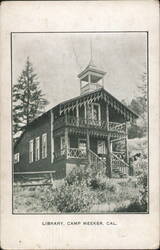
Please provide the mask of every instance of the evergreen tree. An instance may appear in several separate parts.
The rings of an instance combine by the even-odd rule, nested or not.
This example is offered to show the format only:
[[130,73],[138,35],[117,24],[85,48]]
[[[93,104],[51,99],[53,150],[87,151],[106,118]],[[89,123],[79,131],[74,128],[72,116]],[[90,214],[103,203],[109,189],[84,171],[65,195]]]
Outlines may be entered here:
[[32,65],[29,60],[29,58],[27,58],[25,66],[17,81],[17,82],[13,87],[12,93],[13,111],[13,137],[17,139],[24,130],[27,125],[37,117],[44,112],[44,109],[47,104],[48,106],[48,102],[44,97],[40,88],[38,79],[37,75],[34,71]]

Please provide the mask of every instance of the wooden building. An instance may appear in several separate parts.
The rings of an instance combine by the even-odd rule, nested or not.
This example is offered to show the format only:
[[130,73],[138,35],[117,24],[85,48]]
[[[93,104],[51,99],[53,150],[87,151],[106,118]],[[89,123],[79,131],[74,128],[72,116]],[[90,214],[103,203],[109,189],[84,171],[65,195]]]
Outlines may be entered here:
[[[129,174],[129,162],[127,148],[127,126],[128,122],[133,122],[138,116],[104,89],[104,80],[105,72],[98,69],[91,62],[78,76],[80,80],[80,96],[61,103],[57,105],[30,123],[14,147],[14,172],[44,171],[55,170],[56,178],[63,178],[70,172],[72,168],[87,164],[102,164],[106,169],[106,173],[110,178],[116,174],[120,177]],[[118,140],[121,146],[117,152],[115,145]]]

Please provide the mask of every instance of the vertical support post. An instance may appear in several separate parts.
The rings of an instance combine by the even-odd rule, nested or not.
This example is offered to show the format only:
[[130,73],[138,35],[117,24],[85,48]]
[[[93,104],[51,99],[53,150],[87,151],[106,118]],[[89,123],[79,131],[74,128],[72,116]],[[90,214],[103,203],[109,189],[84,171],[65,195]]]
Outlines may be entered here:
[[51,112],[51,163],[53,163],[54,159],[54,137],[53,133],[54,127],[54,114],[52,109]]
[[86,103],[84,103],[84,112],[85,122],[86,124],[87,118],[87,112]]
[[[87,146],[86,144],[87,148],[87,153],[89,164],[91,163],[90,158],[89,150],[90,148],[90,140],[89,131],[87,127],[87,139],[86,137],[87,141]],[[85,104],[86,112],[86,122],[88,122],[88,104]]]
[[107,103],[106,106],[106,117],[107,127],[108,132],[109,130],[109,107]]
[[106,165],[107,163],[107,174],[110,179],[112,176],[112,168],[111,153],[111,146],[110,141],[109,126],[109,108],[107,103],[106,106],[106,114],[107,130],[107,160]]
[[134,171],[133,160],[131,159],[129,159],[129,176],[133,176],[134,175]]
[[128,125],[126,121],[125,126],[125,148],[126,158],[126,162],[129,163],[128,150]]
[[82,94],[82,82],[80,78],[80,94]]
[[104,78],[102,78],[102,88],[104,88]]
[[113,145],[111,141],[110,144],[110,150],[112,154],[113,149]]
[[[68,140],[68,127],[65,127],[65,133],[64,138],[65,136],[65,141],[66,155],[66,160],[68,157],[68,147],[69,149]],[[67,113],[65,113],[65,121],[67,125]]]
[[79,111],[78,102],[76,102],[76,114],[77,122],[76,122],[78,126],[79,124]]
[[88,78],[89,90],[90,91],[91,78],[91,75],[89,73]]
[[109,178],[113,177],[112,176],[112,167],[111,152],[111,147],[110,140],[110,136],[108,133],[107,140],[107,155],[106,162],[107,168],[106,173]]
[[87,131],[87,150],[89,165],[91,163],[90,158],[89,150],[90,148],[90,138],[88,128]]

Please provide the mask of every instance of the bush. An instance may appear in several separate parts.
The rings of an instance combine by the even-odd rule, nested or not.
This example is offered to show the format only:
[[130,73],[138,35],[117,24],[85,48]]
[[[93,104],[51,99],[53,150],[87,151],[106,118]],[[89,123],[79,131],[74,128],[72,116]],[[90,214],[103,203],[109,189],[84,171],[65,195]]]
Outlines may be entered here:
[[87,186],[92,188],[93,189],[98,189],[96,188],[104,189],[105,187],[105,182],[107,177],[105,174],[105,168],[100,165],[97,166],[93,165],[92,166],[88,166],[82,167],[74,168],[65,179],[68,185],[72,185],[76,182],[78,184],[80,184],[82,182],[86,183]]
[[146,209],[142,206],[138,200],[136,200],[132,202],[127,206],[122,206],[113,210],[116,212],[146,212]]
[[75,183],[71,185],[66,182],[60,187],[55,189],[49,190],[49,195],[47,201],[49,206],[56,206],[56,207],[59,212],[80,212],[89,211],[91,206],[93,205],[96,199],[96,195],[92,193],[84,182],[78,183],[80,182],[75,182]]
[[138,178],[138,184],[140,187],[139,194],[140,192],[139,202],[143,210],[144,209],[146,211],[147,211],[148,205],[148,178],[147,173],[145,170]]
[[82,182],[82,181],[87,183],[88,180],[89,182],[90,176],[90,172],[88,167],[88,170],[86,166],[84,167],[80,167],[82,166],[73,168],[71,172],[67,175],[65,179],[68,185],[72,185],[76,182],[78,184]]

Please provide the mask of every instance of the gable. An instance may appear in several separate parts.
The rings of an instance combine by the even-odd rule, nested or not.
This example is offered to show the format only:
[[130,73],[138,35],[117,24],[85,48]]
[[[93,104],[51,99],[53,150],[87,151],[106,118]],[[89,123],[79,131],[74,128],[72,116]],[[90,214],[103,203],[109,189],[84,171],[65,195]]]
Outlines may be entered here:
[[77,106],[81,107],[84,104],[89,104],[97,101],[104,100],[106,104],[107,104],[117,112],[125,117],[126,120],[131,121],[132,121],[138,118],[138,115],[127,107],[117,99],[114,97],[108,92],[102,88],[101,89],[91,92],[82,96],[77,97],[67,101],[60,104],[59,105],[59,109],[60,115],[65,112],[68,111],[72,110]]

